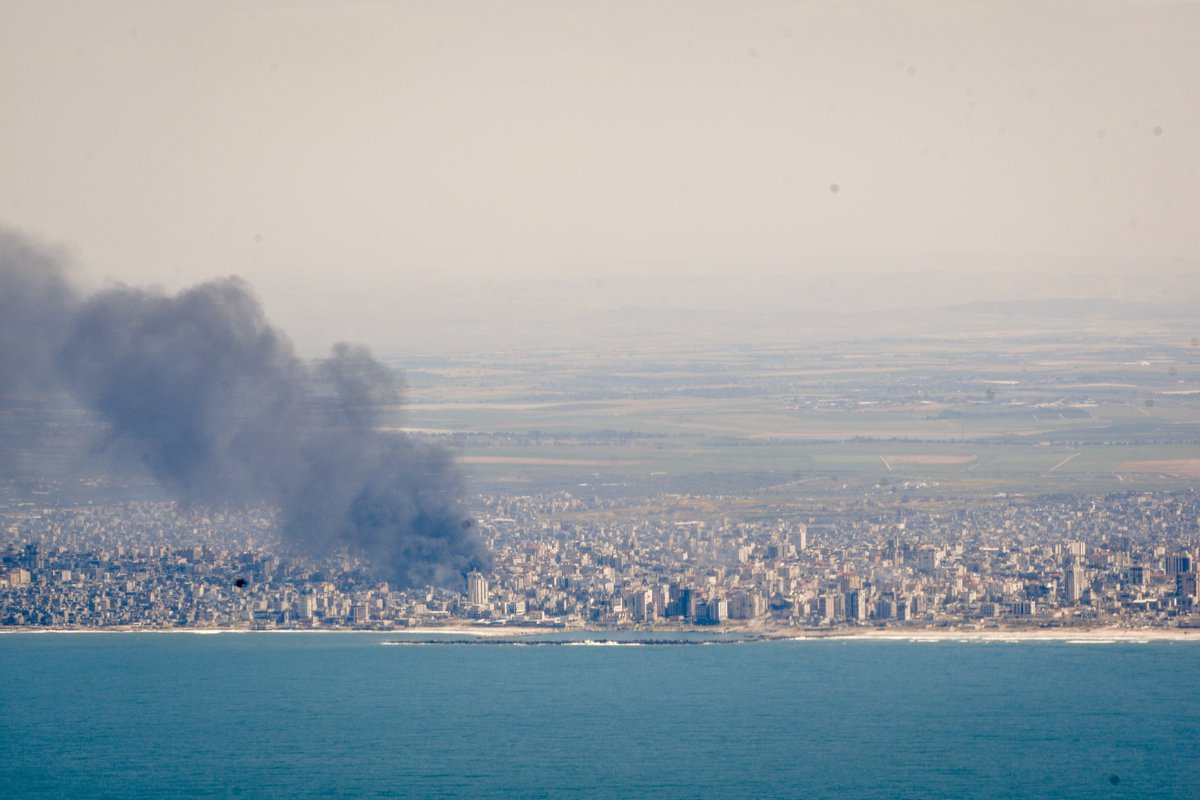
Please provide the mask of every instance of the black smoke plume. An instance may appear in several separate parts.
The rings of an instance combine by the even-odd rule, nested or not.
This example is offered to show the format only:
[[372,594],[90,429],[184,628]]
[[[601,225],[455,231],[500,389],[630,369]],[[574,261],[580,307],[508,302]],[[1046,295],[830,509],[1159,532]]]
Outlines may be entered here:
[[0,407],[7,412],[16,404],[28,401],[51,385],[56,378],[53,366],[54,355],[77,302],[58,258],[13,234],[0,230]]
[[284,542],[315,557],[345,549],[366,559],[374,573],[405,585],[450,584],[470,568],[488,567],[489,557],[461,503],[462,479],[448,450],[379,428],[381,407],[400,401],[397,377],[361,346],[337,344],[328,358],[312,364],[298,358],[288,337],[270,324],[248,286],[236,277],[208,282],[173,295],[123,285],[85,296],[72,288],[57,260],[13,235],[0,236],[0,414],[60,386],[106,425],[105,449],[142,464],[171,494],[190,502],[266,501],[278,506]]

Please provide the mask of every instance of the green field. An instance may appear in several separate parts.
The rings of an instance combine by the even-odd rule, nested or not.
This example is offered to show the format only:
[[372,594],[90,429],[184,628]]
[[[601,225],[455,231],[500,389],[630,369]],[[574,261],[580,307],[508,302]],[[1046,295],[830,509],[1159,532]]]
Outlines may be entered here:
[[584,356],[574,353],[470,357],[409,370],[409,404],[396,410],[391,424],[444,442],[457,451],[477,486],[619,486],[630,492],[729,486],[731,491],[778,491],[846,482],[970,492],[1112,490],[1195,486],[1200,480],[1200,352],[1186,344],[1149,340],[1117,343],[976,342],[856,343],[851,353],[841,348],[739,352],[620,353]]

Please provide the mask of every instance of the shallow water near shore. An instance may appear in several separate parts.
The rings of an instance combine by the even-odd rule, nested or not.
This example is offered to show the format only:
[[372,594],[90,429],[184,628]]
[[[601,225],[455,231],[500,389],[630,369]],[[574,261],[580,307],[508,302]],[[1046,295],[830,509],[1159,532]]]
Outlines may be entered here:
[[[845,640],[757,641],[729,646],[556,647],[439,645],[420,647],[385,647],[397,634],[194,636],[51,636],[17,634],[0,637],[0,784],[14,797],[726,797],[1195,797],[1194,769],[1200,762],[1200,696],[1189,684],[1200,663],[1200,648],[1191,642],[1091,640],[1103,647],[1060,641],[991,642]],[[610,638],[591,634],[565,640],[584,643]]]

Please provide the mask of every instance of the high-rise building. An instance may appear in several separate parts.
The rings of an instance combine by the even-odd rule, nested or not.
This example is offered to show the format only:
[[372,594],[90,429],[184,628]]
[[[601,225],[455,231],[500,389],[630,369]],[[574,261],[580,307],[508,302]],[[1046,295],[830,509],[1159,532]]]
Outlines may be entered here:
[[729,618],[741,620],[755,619],[767,613],[767,599],[757,592],[749,591],[743,591],[731,595],[728,602]]
[[842,610],[843,602],[842,595],[838,594],[823,594],[818,597],[818,614],[822,619],[831,620],[842,616]]
[[865,621],[868,617],[868,612],[867,603],[868,599],[867,592],[861,588],[847,593],[845,602],[847,613],[847,617],[852,620],[860,622]]
[[1178,597],[1182,600],[1187,600],[1194,604],[1200,597],[1200,583],[1198,583],[1198,577],[1196,572],[1185,572],[1176,575],[1176,592]]
[[874,618],[880,620],[891,619],[896,616],[896,602],[891,598],[880,598],[875,604],[875,613]]
[[1013,602],[1009,604],[1009,610],[1011,615],[1016,616],[1034,616],[1037,612],[1036,601],[1026,599]]
[[1066,570],[1065,591],[1065,596],[1067,601],[1071,603],[1077,603],[1082,596],[1086,580],[1084,572],[1077,564],[1074,564]]
[[651,589],[643,588],[633,592],[630,597],[630,606],[634,620],[640,622],[645,622],[653,620],[656,616],[655,607],[654,593]]
[[696,622],[707,624],[720,624],[729,618],[728,611],[728,602],[723,598],[716,597],[700,603]]
[[39,544],[35,542],[27,544],[24,549],[22,566],[31,572],[36,572],[41,570],[44,566],[44,562],[40,552]]
[[477,606],[484,606],[488,605],[488,593],[489,589],[487,580],[481,573],[474,571],[467,575],[467,596],[470,603]]
[[0,580],[0,585],[6,585],[14,587],[22,586],[28,584],[31,578],[31,573],[27,570],[23,568],[16,568],[10,572]]
[[698,616],[701,599],[699,593],[696,589],[688,587],[680,588],[679,597],[679,611],[681,616],[690,621],[695,621]]
[[1186,554],[1179,554],[1165,557],[1165,570],[1168,577],[1172,577],[1191,571],[1191,558]]
[[942,554],[939,549],[932,547],[922,547],[917,552],[917,566],[919,570],[926,572],[931,572],[939,566],[941,562]]

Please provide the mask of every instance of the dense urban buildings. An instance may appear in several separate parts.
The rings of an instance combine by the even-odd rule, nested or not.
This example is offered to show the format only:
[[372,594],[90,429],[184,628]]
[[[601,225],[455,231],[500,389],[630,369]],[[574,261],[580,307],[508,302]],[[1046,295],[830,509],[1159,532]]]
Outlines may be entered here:
[[457,587],[396,587],[375,577],[350,555],[316,564],[280,553],[270,509],[201,509],[151,502],[71,508],[18,503],[4,510],[0,600],[0,625],[14,627],[115,628],[393,628],[465,623],[557,627],[633,627],[713,625],[761,628],[850,629],[856,626],[964,627],[1071,626],[1170,627],[1200,625],[1197,568],[1200,504],[1194,492],[1042,497],[998,496],[966,503],[950,498],[853,504],[827,500],[798,503],[786,517],[735,520],[717,513],[684,520],[677,512],[690,498],[657,498],[677,511],[660,517],[636,516],[629,502],[558,493],[476,497],[480,527],[497,558],[493,573],[468,573]]

